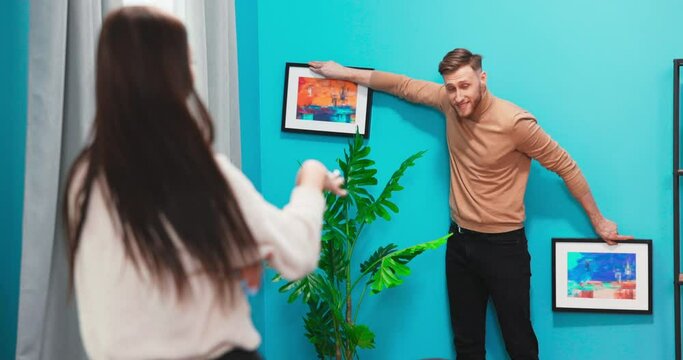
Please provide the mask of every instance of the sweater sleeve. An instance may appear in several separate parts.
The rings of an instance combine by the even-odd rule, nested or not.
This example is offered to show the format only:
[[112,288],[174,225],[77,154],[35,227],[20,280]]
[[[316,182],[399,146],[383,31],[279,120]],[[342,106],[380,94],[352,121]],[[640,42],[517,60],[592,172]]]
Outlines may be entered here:
[[556,173],[563,179],[569,190],[575,198],[579,199],[589,191],[589,187],[580,169],[576,163],[566,151],[543,130],[531,114],[525,112],[516,115],[513,123],[512,134],[517,150],[538,161],[544,167]]
[[444,103],[447,99],[444,86],[433,82],[414,79],[401,75],[378,71],[373,71],[370,78],[370,86],[372,89],[388,93],[414,103],[426,105],[437,109],[444,112]]
[[284,208],[280,209],[266,201],[244,174],[238,169],[223,155],[217,155],[216,160],[234,194],[243,213],[245,219],[258,245],[261,256],[284,277],[290,280],[301,278],[314,270],[319,260],[322,224],[322,216],[325,209],[325,200],[320,190],[304,186],[298,186],[293,189],[289,202]]

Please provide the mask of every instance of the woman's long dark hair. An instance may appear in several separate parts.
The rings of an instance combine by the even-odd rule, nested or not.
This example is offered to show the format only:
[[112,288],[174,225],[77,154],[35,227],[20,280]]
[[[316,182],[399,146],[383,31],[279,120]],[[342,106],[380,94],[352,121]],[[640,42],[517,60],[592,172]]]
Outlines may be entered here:
[[[210,116],[194,90],[190,66],[187,33],[181,21],[147,7],[124,7],[108,15],[102,26],[97,52],[96,89],[96,111],[91,142],[78,157],[70,172],[64,204],[71,274],[73,280],[74,265],[94,183],[100,184],[116,224],[120,225],[125,252],[137,267],[144,265],[162,287],[171,278],[181,299],[188,289],[188,270],[183,265],[179,251],[187,251],[197,262],[214,285],[222,299],[229,291],[228,284],[237,280],[239,268],[256,259],[256,244],[239,208],[233,193],[215,162],[212,150],[213,130]],[[72,190],[72,184],[80,167],[85,167],[83,179]]]

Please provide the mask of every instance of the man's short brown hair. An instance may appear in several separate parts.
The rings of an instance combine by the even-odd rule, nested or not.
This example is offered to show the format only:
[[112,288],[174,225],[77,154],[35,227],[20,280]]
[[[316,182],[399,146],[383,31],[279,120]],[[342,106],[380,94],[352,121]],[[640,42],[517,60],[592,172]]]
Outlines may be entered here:
[[454,72],[464,66],[468,65],[476,71],[480,71],[482,68],[482,55],[474,54],[468,50],[463,48],[456,48],[445,55],[439,65],[439,73],[442,75],[448,74]]

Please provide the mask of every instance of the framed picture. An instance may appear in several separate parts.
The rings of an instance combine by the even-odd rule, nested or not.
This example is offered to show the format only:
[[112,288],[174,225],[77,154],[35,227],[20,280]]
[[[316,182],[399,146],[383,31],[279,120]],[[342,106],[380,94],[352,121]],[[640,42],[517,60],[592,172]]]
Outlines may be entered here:
[[[311,71],[307,64],[297,63],[286,63],[282,123],[282,131],[313,133],[346,136],[354,136],[357,130],[365,138],[369,137],[372,94],[372,89],[344,80],[327,79]],[[370,70],[366,68],[358,68]]]
[[633,240],[621,241],[615,246],[609,246],[601,239],[561,239],[553,238],[552,243],[552,297],[553,311],[607,312],[652,314],[652,240]]

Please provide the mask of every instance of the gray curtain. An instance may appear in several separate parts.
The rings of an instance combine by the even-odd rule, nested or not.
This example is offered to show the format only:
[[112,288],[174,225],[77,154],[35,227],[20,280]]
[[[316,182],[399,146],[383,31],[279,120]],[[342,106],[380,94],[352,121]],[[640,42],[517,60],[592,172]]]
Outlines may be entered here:
[[199,1],[195,0],[176,0],[176,6],[185,7],[179,12],[184,12],[185,21],[188,29],[190,46],[192,50],[196,87],[201,98],[207,105],[215,123],[216,131],[215,147],[217,151],[226,154],[237,167],[241,166],[241,152],[238,85],[237,56],[234,1],[218,0]]
[[[30,9],[29,80],[22,259],[16,359],[86,359],[79,333],[75,297],[71,296],[68,286],[68,267],[61,213],[61,196],[68,168],[86,140],[94,114],[94,81],[96,44],[102,20],[107,11],[122,4],[126,0],[32,0]],[[240,164],[239,118],[234,7],[234,1],[214,0],[177,0],[178,5],[184,7],[195,64],[198,90],[214,118],[216,125],[216,149],[228,155],[236,165]]]
[[68,286],[68,270],[60,209],[60,196],[68,167],[85,141],[94,113],[94,65],[96,42],[103,14],[116,5],[117,0],[32,0],[30,12],[29,56],[29,81],[22,259],[16,359],[77,359],[86,358],[81,345],[74,297],[70,297]]
[[35,0],[31,2],[29,45],[29,83],[26,149],[26,178],[24,198],[23,244],[17,339],[17,359],[78,359],[85,358],[79,335],[75,299],[69,296],[68,281],[68,270],[60,209],[60,196],[68,167],[84,142],[94,114],[94,63],[98,32],[105,10],[117,5],[115,0],[59,0]]

